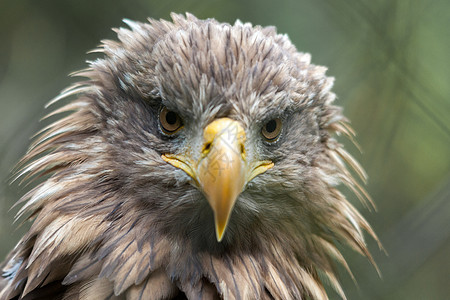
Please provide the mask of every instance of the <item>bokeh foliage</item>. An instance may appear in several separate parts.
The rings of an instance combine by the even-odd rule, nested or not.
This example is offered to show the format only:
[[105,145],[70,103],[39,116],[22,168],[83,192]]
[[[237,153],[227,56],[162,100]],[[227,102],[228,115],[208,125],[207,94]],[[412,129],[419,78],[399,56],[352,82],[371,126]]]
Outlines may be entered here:
[[43,109],[44,104],[75,79],[66,76],[71,72],[85,67],[84,61],[97,56],[83,54],[98,45],[100,39],[116,37],[109,28],[123,26],[122,17],[143,21],[148,17],[168,19],[171,11],[182,13],[188,11],[201,18],[213,17],[221,21],[232,22],[236,19],[263,25],[276,25],[279,32],[288,34],[300,51],[312,53],[313,63],[329,66],[329,75],[336,77],[335,93],[358,134],[357,140],[363,150],[363,155],[350,143],[343,141],[366,169],[370,178],[367,188],[377,204],[378,212],[372,212],[360,207],[380,237],[388,254],[378,250],[373,240],[368,242],[382,273],[382,280],[368,262],[351,251],[343,249],[359,285],[357,287],[343,271],[342,280],[349,299],[447,299],[450,292],[450,30],[450,2],[446,0],[284,0],[280,1],[202,0],[167,1],[145,0],[119,1],[56,0],[0,1],[0,257],[4,257],[18,240],[28,225],[11,225],[16,209],[8,211],[14,202],[29,188],[9,183],[11,170],[27,149],[30,137],[50,121],[37,122],[48,112]]

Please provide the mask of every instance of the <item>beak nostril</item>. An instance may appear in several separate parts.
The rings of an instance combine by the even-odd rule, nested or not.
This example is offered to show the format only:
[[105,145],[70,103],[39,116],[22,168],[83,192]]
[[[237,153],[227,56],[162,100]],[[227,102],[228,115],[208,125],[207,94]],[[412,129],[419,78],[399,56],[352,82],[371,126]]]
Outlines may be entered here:
[[245,158],[245,148],[244,144],[241,143],[240,145],[240,149],[242,158],[246,159]]
[[209,142],[207,143],[205,143],[202,151],[203,154],[207,154],[210,150],[211,148],[211,144],[213,143]]

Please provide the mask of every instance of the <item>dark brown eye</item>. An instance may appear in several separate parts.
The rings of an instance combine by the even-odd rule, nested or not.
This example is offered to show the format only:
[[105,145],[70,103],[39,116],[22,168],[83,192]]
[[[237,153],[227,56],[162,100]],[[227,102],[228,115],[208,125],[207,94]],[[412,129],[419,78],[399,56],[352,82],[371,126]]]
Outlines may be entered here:
[[177,113],[174,112],[169,110],[165,107],[163,107],[160,112],[159,117],[161,128],[164,133],[169,135],[173,134],[179,130],[182,126],[183,125],[182,120]]
[[272,142],[276,141],[280,133],[282,128],[282,123],[281,121],[278,117],[277,119],[273,119],[266,123],[262,128],[261,132],[263,136],[268,142]]

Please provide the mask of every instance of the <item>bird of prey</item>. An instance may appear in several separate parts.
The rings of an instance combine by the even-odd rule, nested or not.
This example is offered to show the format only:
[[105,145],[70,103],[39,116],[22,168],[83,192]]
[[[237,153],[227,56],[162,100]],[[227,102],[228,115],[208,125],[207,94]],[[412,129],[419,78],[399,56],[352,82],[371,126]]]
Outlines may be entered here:
[[274,27],[260,27],[238,21],[233,25],[218,22],[214,19],[200,20],[190,14],[182,15],[173,14],[171,21],[149,19],[148,24],[125,20],[130,29],[117,28],[118,41],[104,40],[98,50],[102,57],[90,63],[88,68],[75,74],[85,78],[63,92],[50,103],[70,98],[50,115],[61,114],[61,119],[43,129],[24,157],[18,176],[25,179],[45,177],[19,201],[23,206],[17,214],[33,221],[31,227],[7,257],[2,266],[0,299],[328,299],[323,282],[330,284],[345,299],[336,274],[336,262],[348,267],[336,244],[346,244],[372,260],[363,237],[364,230],[377,239],[371,227],[337,188],[341,184],[348,187],[364,201],[371,202],[359,182],[365,179],[364,171],[335,138],[335,134],[352,135],[352,131],[338,106],[332,105],[336,95],[331,91],[333,79],[325,75],[326,68],[310,64],[310,54],[298,52],[287,36],[278,34]]

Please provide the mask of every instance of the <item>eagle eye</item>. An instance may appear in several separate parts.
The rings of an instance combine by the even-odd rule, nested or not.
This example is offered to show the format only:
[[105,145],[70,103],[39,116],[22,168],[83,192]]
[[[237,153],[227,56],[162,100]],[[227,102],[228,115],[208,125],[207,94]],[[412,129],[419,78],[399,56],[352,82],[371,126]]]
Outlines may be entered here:
[[171,135],[175,133],[182,127],[183,123],[181,117],[175,112],[170,110],[166,107],[164,107],[160,110],[159,119],[160,123],[160,127],[164,134]]
[[266,141],[271,142],[275,142],[279,136],[281,132],[282,127],[282,123],[280,119],[276,118],[269,121],[262,127],[261,132],[262,136],[264,137]]

